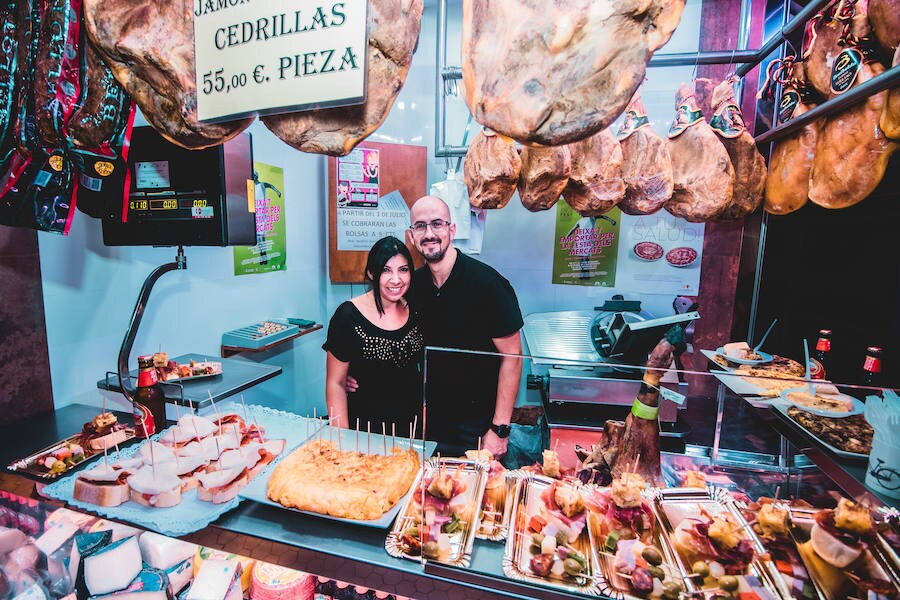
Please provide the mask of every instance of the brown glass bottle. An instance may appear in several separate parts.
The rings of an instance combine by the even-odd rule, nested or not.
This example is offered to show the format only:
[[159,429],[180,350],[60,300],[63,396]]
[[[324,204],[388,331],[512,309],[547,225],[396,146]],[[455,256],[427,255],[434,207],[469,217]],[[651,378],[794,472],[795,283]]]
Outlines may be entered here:
[[875,387],[882,387],[882,366],[881,362],[882,348],[874,346],[869,346],[866,351],[866,355],[863,366],[863,374],[862,381],[863,385]]
[[832,330],[822,329],[819,332],[815,350],[811,357],[809,366],[811,379],[825,379],[830,358]]
[[139,370],[137,388],[134,394],[134,403],[133,410],[135,430],[135,435],[139,437],[150,437],[159,427],[160,431],[166,424],[165,411],[165,396],[159,385],[156,371],[153,364],[153,356],[138,356]]

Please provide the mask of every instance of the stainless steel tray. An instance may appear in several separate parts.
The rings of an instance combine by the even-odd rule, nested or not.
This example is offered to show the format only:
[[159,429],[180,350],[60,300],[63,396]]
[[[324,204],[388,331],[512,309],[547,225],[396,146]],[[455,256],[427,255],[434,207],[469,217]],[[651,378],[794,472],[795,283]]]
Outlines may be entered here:
[[[530,536],[527,530],[528,515],[536,514],[541,499],[540,493],[558,480],[528,472],[522,472],[516,479],[509,521],[510,525],[504,553],[503,566],[505,575],[511,579],[544,585],[568,591],[594,596],[602,595],[602,590],[605,586],[597,561],[597,553],[592,550],[595,543],[587,525],[573,545],[588,560],[588,572],[585,576],[576,578],[568,576],[558,577],[553,576],[541,577],[531,572],[529,564],[532,555],[529,550]],[[573,482],[571,486],[584,489],[580,482]]]
[[459,496],[459,501],[453,504],[464,506],[468,517],[461,520],[461,529],[449,535],[450,541],[450,551],[438,559],[427,559],[454,566],[469,567],[475,536],[480,520],[481,500],[487,480],[487,467],[485,463],[449,458],[432,457],[425,462],[422,479],[414,485],[413,490],[408,496],[385,542],[385,549],[391,556],[419,561],[423,559],[420,553],[411,551],[403,539],[404,530],[417,527],[424,519],[419,503],[413,503],[414,496],[421,497],[425,492],[425,481],[429,480],[439,469],[456,470],[466,484],[466,488]]
[[862,556],[844,569],[838,569],[826,563],[813,552],[809,538],[814,521],[815,509],[790,508],[792,535],[801,558],[817,589],[826,600],[842,600],[846,598],[867,598],[867,591],[856,581],[870,577],[876,577],[893,585],[893,598],[900,597],[900,567],[897,563],[897,557],[881,536],[876,536],[876,542],[863,552]]
[[511,508],[513,504],[513,497],[517,480],[523,475],[524,471],[514,470],[504,472],[505,490],[502,502],[494,507],[493,511],[486,510],[484,503],[484,497],[482,498],[480,522],[476,532],[476,538],[491,541],[502,541],[506,539],[509,527]]
[[[608,552],[601,551],[597,532],[591,530],[592,550],[595,554],[602,575],[601,590],[604,595],[620,600],[642,600],[647,596],[639,596],[634,593],[628,577],[616,570],[615,565],[615,555]],[[660,566],[666,573],[667,579],[671,578],[680,582],[683,576],[677,565],[675,554],[669,542],[657,513],[654,501],[657,491],[654,487],[644,492],[644,497],[651,509],[652,527],[652,533],[648,545],[657,549],[663,557],[663,562]],[[591,519],[589,518],[587,527],[591,528]]]
[[[743,536],[750,541],[756,553],[756,557],[749,565],[739,579],[751,576],[757,578],[762,586],[775,597],[788,600],[792,597],[790,591],[767,554],[765,548],[742,515],[733,498],[725,489],[709,487],[705,489],[695,488],[682,488],[662,489],[658,491],[655,500],[655,510],[669,540],[678,526],[684,519],[701,516],[701,510],[713,517],[724,512],[732,516],[743,532]],[[714,584],[707,584],[692,576],[692,570],[686,559],[672,542],[675,560],[684,578],[688,593],[697,597],[710,598],[715,596],[719,588]],[[746,581],[741,581],[742,588]]]

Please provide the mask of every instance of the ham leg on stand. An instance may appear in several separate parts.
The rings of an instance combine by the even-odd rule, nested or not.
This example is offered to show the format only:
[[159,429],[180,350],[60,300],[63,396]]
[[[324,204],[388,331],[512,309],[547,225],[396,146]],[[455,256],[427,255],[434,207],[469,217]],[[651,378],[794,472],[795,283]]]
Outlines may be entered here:
[[620,439],[618,454],[612,467],[612,475],[616,479],[626,472],[636,473],[658,485],[663,485],[660,458],[660,442],[658,417],[659,399],[659,384],[664,372],[660,370],[667,368],[672,362],[676,348],[683,342],[683,329],[679,326],[674,326],[656,346],[649,356],[640,391],[635,401],[632,411],[626,419],[625,430]]

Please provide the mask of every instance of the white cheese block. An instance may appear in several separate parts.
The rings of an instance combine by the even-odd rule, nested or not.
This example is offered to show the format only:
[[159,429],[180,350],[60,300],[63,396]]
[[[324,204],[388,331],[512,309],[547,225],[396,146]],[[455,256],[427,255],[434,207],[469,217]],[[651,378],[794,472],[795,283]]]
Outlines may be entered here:
[[142,559],[138,539],[134,537],[129,537],[109,545],[84,558],[84,577],[86,586],[91,595],[100,595],[122,590],[132,582],[141,570],[142,566]]
[[185,600],[224,600],[233,587],[237,588],[239,598],[241,593],[240,577],[241,573],[241,563],[237,560],[225,560],[211,559],[203,562],[187,595]]
[[169,579],[169,591],[174,597],[189,584],[193,578],[193,564],[194,558],[192,555],[190,558],[166,570],[166,573]]
[[166,570],[192,557],[196,551],[196,545],[152,532],[146,532],[141,538],[139,543],[143,561],[152,567],[162,570]]
[[143,530],[116,522],[99,519],[89,529],[90,532],[99,532],[109,530],[112,532],[111,542],[115,542],[130,536],[140,537],[143,533]]

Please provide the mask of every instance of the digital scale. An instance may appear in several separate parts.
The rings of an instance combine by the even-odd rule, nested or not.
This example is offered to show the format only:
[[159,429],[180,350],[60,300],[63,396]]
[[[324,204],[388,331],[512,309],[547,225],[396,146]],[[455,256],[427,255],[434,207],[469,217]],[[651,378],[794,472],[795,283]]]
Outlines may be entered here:
[[133,130],[128,158],[130,181],[125,222],[104,219],[102,223],[104,244],[109,246],[132,245],[166,245],[204,246],[252,245],[257,243],[252,145],[250,134],[241,134],[218,146],[200,150],[187,150],[168,141],[150,127],[137,127]]

